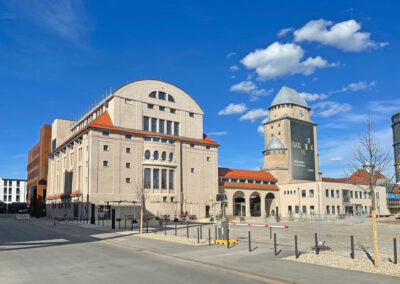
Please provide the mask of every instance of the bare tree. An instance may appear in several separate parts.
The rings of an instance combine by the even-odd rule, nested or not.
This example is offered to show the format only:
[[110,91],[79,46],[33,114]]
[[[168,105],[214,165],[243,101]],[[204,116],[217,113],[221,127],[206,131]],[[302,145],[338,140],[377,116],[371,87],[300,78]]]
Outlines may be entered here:
[[352,154],[351,159],[348,163],[348,171],[352,174],[351,178],[348,178],[348,182],[355,184],[363,190],[368,192],[371,197],[371,205],[372,209],[371,211],[373,235],[374,255],[374,265],[379,267],[378,243],[376,221],[376,196],[375,189],[377,186],[379,181],[386,177],[381,174],[388,170],[391,163],[391,158],[390,151],[381,146],[376,140],[373,130],[373,119],[371,115],[369,115],[366,121],[366,130],[361,134]]
[[141,209],[140,220],[140,234],[144,233],[143,232],[143,219],[144,213],[146,209],[146,202],[150,193],[150,189],[146,187],[143,183],[139,182],[135,182],[137,183],[134,183],[134,190],[136,197],[136,198],[140,204]]

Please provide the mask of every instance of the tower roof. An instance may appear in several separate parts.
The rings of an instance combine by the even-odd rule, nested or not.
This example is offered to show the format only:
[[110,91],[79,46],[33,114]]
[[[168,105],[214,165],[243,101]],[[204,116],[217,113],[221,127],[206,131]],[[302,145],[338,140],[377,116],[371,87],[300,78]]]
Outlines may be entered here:
[[280,141],[280,140],[277,136],[273,136],[268,144],[266,148],[266,150],[284,150],[288,148]]
[[277,105],[286,104],[293,104],[305,107],[305,108],[309,108],[309,107],[305,100],[298,94],[296,90],[293,89],[285,86],[283,86],[275,97],[271,104],[270,108]]

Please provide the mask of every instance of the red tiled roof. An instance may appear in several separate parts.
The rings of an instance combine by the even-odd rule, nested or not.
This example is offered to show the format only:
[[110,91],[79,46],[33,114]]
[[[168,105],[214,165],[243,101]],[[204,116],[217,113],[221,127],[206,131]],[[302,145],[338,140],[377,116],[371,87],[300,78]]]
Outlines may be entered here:
[[127,133],[146,135],[156,136],[164,138],[172,138],[176,140],[184,141],[216,146],[221,146],[217,142],[209,137],[205,134],[203,134],[203,140],[187,138],[172,135],[156,133],[146,131],[142,131],[122,128],[114,127],[111,119],[107,111],[106,111],[93,121],[87,125],[82,129],[73,135],[68,139],[61,145],[55,150],[57,150],[64,146],[80,134],[85,130],[90,127],[94,127],[106,130],[117,131],[121,131]]
[[265,189],[278,191],[278,186],[276,185],[255,184],[237,183],[231,183],[223,182],[219,182],[219,186],[230,187],[238,188],[242,188],[261,189]]
[[[368,172],[364,169],[359,169],[353,174],[348,178],[328,178],[324,177],[323,176],[322,181],[326,182],[345,183],[369,184],[369,176]],[[378,172],[374,175],[373,179],[375,183],[378,179],[387,179],[385,176]]]
[[277,180],[273,175],[268,172],[264,171],[246,170],[241,169],[223,168],[218,168],[218,176],[221,177],[239,178],[246,179],[263,180],[276,182]]

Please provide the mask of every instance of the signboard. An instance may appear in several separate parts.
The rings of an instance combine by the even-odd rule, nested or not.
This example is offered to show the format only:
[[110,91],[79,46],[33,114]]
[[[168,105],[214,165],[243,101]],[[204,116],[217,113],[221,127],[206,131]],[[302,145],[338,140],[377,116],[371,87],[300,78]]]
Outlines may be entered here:
[[292,177],[293,179],[315,181],[315,164],[314,141],[314,129],[312,125],[298,122],[294,121],[291,121],[291,155]]
[[387,193],[387,194],[386,198],[389,199],[400,199],[400,194],[392,193]]

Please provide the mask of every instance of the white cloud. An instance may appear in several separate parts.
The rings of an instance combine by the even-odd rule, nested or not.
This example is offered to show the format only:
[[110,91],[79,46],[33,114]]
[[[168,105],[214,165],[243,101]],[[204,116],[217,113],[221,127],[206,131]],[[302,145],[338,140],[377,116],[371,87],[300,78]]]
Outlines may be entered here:
[[368,81],[358,81],[360,82],[350,83],[347,85],[338,90],[330,91],[329,94],[333,94],[346,92],[349,91],[353,91],[353,92],[366,90],[366,89],[374,87],[376,85],[376,81],[366,82]]
[[236,52],[232,52],[226,55],[226,56],[228,59],[233,56],[237,54]]
[[389,43],[376,43],[370,39],[370,33],[365,32],[361,32],[361,24],[353,20],[349,20],[334,24],[333,22],[322,19],[317,20],[313,20],[309,22],[304,26],[294,32],[294,41],[297,42],[308,41],[313,42],[318,42],[322,44],[332,46],[347,52],[359,52],[368,48],[372,48],[383,47]]
[[263,125],[259,125],[257,128],[257,132],[260,134],[264,135],[264,126]]
[[288,33],[294,30],[293,28],[283,28],[285,29],[281,29],[278,34],[278,37],[283,37]]
[[263,88],[260,88],[251,81],[243,81],[233,85],[230,87],[230,91],[246,93],[251,95],[250,101],[257,101],[259,96],[267,96],[272,94],[273,93],[273,89],[271,89],[267,90]]
[[331,158],[328,160],[333,161],[340,161],[345,160],[341,157],[338,156],[336,157]]
[[231,72],[235,72],[239,70],[239,67],[236,65],[232,65],[231,67],[230,65],[230,70]]
[[229,133],[225,131],[220,131],[218,132],[209,132],[208,135],[217,136],[221,136],[226,135]]
[[351,110],[351,106],[347,103],[342,103],[330,101],[323,101],[325,102],[321,102],[314,104],[311,108],[313,109],[313,113],[315,113],[320,116],[325,117],[329,117],[337,114],[343,112],[347,112]]
[[318,100],[323,100],[329,97],[328,96],[328,95],[321,93],[323,94],[312,93],[302,92],[298,94],[305,99],[305,100],[310,102]]
[[323,68],[331,66],[326,60],[319,56],[313,58],[309,57],[302,61],[304,54],[304,50],[298,45],[292,43],[282,44],[278,42],[271,43],[271,45],[264,49],[258,49],[245,56],[240,62],[249,69],[255,69],[259,80],[269,80],[287,75],[300,74],[309,75],[315,72],[316,68]]
[[218,112],[218,115],[225,115],[240,114],[247,110],[247,106],[243,103],[239,104],[232,104],[232,103],[230,104],[222,110]]
[[248,120],[252,122],[253,122],[258,119],[264,117],[268,115],[268,111],[261,108],[257,109],[254,109],[249,111],[245,114],[240,117],[240,120]]
[[400,111],[400,99],[394,99],[390,100],[370,101],[368,104],[368,109],[372,112],[374,112],[384,114],[390,116]]

